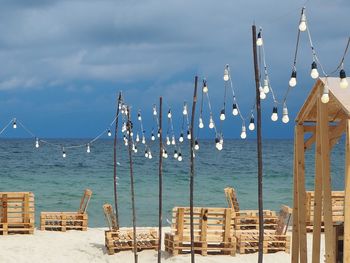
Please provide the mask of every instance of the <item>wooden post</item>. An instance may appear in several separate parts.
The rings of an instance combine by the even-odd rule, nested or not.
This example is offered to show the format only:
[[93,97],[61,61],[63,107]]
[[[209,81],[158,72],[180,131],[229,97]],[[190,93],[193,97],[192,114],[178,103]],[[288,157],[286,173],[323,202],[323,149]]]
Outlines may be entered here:
[[197,92],[198,76],[195,76],[195,80],[194,91],[192,106],[191,118],[190,135],[191,133],[190,148],[190,226],[191,248],[191,263],[195,263],[194,238],[194,226],[193,215],[194,217],[193,210],[193,203],[194,181],[194,130],[194,123],[195,113],[197,98]]
[[134,249],[133,247],[134,253],[134,262],[137,263],[138,261],[137,249],[136,228],[136,219],[135,204],[134,183],[133,170],[132,149],[132,139],[131,135],[132,129],[132,123],[130,117],[130,109],[131,108],[127,107],[127,113],[128,111],[127,117],[127,121],[128,139],[128,143],[129,161],[130,169],[131,193],[132,201],[131,199],[132,205],[132,212],[133,232],[133,241]]
[[163,156],[162,158],[163,151],[162,132],[162,97],[160,97],[159,104],[159,135],[160,133],[159,142],[159,232],[158,251],[158,263],[162,262],[161,261],[161,253],[162,233],[162,166]]
[[316,131],[315,159],[315,177],[314,186],[315,190],[314,199],[314,211],[313,232],[312,259],[312,263],[320,263],[320,245],[321,233],[322,211],[322,163],[321,144],[320,131],[321,127],[320,122],[320,114],[317,114]]
[[263,174],[262,153],[262,149],[261,126],[261,107],[260,103],[259,78],[259,72],[257,55],[256,36],[256,27],[254,24],[252,27],[253,53],[254,63],[255,78],[256,90],[256,99],[257,121],[257,148],[258,170],[258,198],[259,220],[259,244],[258,263],[263,263],[263,247],[264,233],[263,210],[263,203],[262,180]]
[[317,102],[318,108],[318,114],[320,114],[320,138],[321,142],[322,172],[323,201],[324,229],[325,227],[325,263],[335,263],[334,239],[333,233],[332,206],[331,187],[330,164],[329,130],[328,115],[328,104],[322,103],[319,98]]
[[122,93],[120,91],[119,94],[116,107],[116,116],[115,125],[114,144],[114,188],[114,195],[115,211],[116,219],[117,229],[119,229],[119,225],[118,208],[118,204],[117,185],[117,138],[118,130],[119,110],[119,106],[121,102],[122,97]]
[[348,118],[346,128],[346,159],[345,166],[346,164],[345,171],[345,185],[344,216],[344,231],[343,258],[343,262],[350,262],[350,121]]
[[302,124],[297,124],[296,129],[296,141],[297,163],[297,173],[296,173],[298,185],[298,222],[299,226],[298,228],[299,234],[299,238],[300,262],[302,263],[307,262],[307,250],[306,227],[306,202],[305,179],[305,157],[304,152],[305,154],[304,147],[304,128]]

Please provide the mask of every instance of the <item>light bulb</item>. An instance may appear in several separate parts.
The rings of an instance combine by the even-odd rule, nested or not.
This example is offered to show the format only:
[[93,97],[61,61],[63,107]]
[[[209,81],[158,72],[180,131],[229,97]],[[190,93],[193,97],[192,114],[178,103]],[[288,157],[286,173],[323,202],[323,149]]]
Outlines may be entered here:
[[142,144],[145,144],[146,142],[145,136],[143,134],[142,139]]
[[172,114],[170,109],[169,109],[167,117],[170,119],[171,117],[172,119]]
[[265,93],[262,91],[260,91],[260,99],[263,100],[266,98],[266,93]]
[[214,121],[211,115],[210,117],[209,124],[209,128],[212,129],[213,129],[215,125],[214,126]]
[[282,120],[283,123],[288,123],[289,121],[288,110],[286,105],[284,104],[282,112],[283,115]]
[[239,112],[238,111],[237,104],[235,103],[233,103],[232,114],[235,116],[237,116]]
[[226,110],[222,109],[220,115],[220,120],[223,121],[225,120],[225,111]]
[[324,88],[323,93],[321,97],[322,104],[323,103],[328,103],[329,101],[329,90],[327,85],[325,85]]
[[200,116],[199,121],[199,127],[200,129],[204,128],[204,125],[203,120]]
[[139,114],[138,112],[138,120],[141,121],[142,119],[140,112]]
[[16,118],[14,118],[13,121],[13,129],[16,129],[17,127]]
[[160,138],[160,130],[158,130],[157,137]]
[[163,155],[162,153],[163,158],[166,158],[164,159],[168,158],[168,155],[166,150],[163,150]]
[[179,162],[181,162],[183,158],[182,159],[182,154],[180,152],[178,155],[178,158],[177,158]]
[[126,125],[125,121],[122,125],[122,130],[121,128],[123,134],[126,130]]
[[307,29],[306,19],[306,15],[303,13],[302,14],[299,26],[299,30],[303,32]]
[[131,130],[130,135],[132,138],[134,134],[133,135],[133,131],[132,132]]
[[229,67],[227,64],[224,69],[224,73],[223,77],[224,81],[228,81],[229,79]]
[[63,147],[62,153],[62,157],[65,158],[66,158],[66,153],[64,148]]
[[179,138],[179,142],[183,142],[184,141],[183,134],[184,133],[181,133]]
[[174,155],[173,156],[176,160],[178,158],[178,154],[177,150],[174,150]]
[[128,142],[127,138],[124,142],[124,145],[127,146],[128,146]]
[[315,61],[313,61],[311,66],[311,70],[310,75],[313,79],[317,79],[319,77],[319,73],[317,69],[317,65]]
[[89,153],[91,152],[90,145],[91,144],[87,144],[87,147],[86,152]]
[[187,139],[190,140],[191,138],[191,134],[189,130],[187,132]]
[[154,137],[153,131],[151,135],[151,140],[154,141],[155,139],[155,135]]
[[263,44],[263,40],[261,34],[261,30],[258,34],[256,42],[257,46],[262,46]]
[[169,136],[166,136],[166,144],[169,145],[171,144]]
[[135,144],[133,142],[132,147],[132,151],[136,152],[135,151]]
[[175,136],[172,136],[171,144],[174,145],[176,144]]
[[183,110],[183,115],[187,115],[188,113],[187,109],[187,105],[188,104],[184,103]]
[[148,157],[148,151],[146,150],[144,155],[147,159]]
[[137,132],[136,138],[136,142],[139,142],[140,140],[139,134]]
[[278,119],[278,110],[276,106],[273,107],[273,112],[271,116],[271,120],[273,121],[277,121]]
[[110,129],[108,129],[107,134],[110,138],[112,134]]
[[134,147],[134,152],[137,153],[138,151],[136,144]]
[[249,129],[249,130],[253,131],[255,128],[254,118],[253,115],[250,119],[250,123],[248,127]]
[[242,128],[241,135],[240,136],[242,139],[246,139],[247,135],[246,132],[246,128],[244,124],[243,123]]
[[153,115],[156,116],[157,114],[156,106],[154,104],[153,109]]
[[290,80],[289,81],[289,86],[291,87],[295,87],[297,83],[297,79],[296,78],[297,75],[296,70],[293,70],[291,76]]
[[199,149],[199,144],[197,140],[195,140],[195,144],[194,149],[198,151]]
[[208,88],[206,80],[203,80],[203,88],[202,89],[203,93],[207,93],[208,92]]
[[345,70],[343,69],[341,69],[340,72],[340,87],[344,89],[348,87],[348,82],[346,76]]
[[39,148],[39,140],[40,139],[36,138],[35,147],[38,148]]
[[152,159],[153,157],[151,151],[149,151],[148,156],[149,159]]
[[217,137],[215,140],[215,145],[217,149],[217,150],[221,151],[223,149],[223,145],[221,144],[219,139]]
[[263,92],[266,94],[268,94],[270,90],[269,87],[269,83],[267,78],[265,79],[264,80]]

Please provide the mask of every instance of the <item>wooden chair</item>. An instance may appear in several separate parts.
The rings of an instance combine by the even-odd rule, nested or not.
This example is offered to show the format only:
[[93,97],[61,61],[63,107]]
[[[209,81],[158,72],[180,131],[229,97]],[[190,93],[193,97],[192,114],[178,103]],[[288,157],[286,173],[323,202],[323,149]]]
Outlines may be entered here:
[[77,230],[86,231],[88,224],[88,217],[87,210],[90,199],[91,199],[92,191],[88,189],[86,189],[80,203],[80,206],[77,212],[42,212],[40,217],[41,221],[40,224],[40,228],[43,232],[43,230],[56,231],[60,231],[64,232],[67,230]]
[[33,234],[34,230],[35,219],[34,194],[31,192],[0,192],[0,235],[17,234]]
[[[104,204],[103,208],[105,216],[109,229],[110,230],[105,231],[105,246],[109,255],[112,255],[116,252],[127,250],[133,250],[134,248],[133,229],[131,228],[119,229],[114,211],[111,204]],[[152,249],[158,250],[158,233],[157,229],[153,228],[137,228],[136,230],[137,250]]]
[[[226,254],[234,256],[236,252],[236,239],[234,236],[234,213],[233,209],[229,208],[199,207],[194,207],[194,247],[195,253],[198,253],[204,256],[209,253]],[[171,233],[165,233],[165,250],[173,255],[191,252],[190,223],[190,207],[175,207],[172,212],[173,216],[172,220]]]

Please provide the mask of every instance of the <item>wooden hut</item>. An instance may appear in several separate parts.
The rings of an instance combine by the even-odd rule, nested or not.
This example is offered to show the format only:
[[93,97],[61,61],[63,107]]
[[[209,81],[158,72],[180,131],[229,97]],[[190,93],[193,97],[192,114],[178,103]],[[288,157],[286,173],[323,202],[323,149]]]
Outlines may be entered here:
[[[338,234],[343,236],[343,262],[350,262],[350,88],[345,89],[341,89],[339,85],[339,78],[332,78],[328,77],[319,79],[314,86],[296,118],[294,152],[294,194],[293,217],[292,254],[291,262],[294,263],[298,262],[307,263],[307,221],[308,211],[305,184],[305,151],[315,144],[315,174],[313,212],[313,232],[312,263],[323,261],[332,263],[336,262],[337,254],[336,242]],[[332,196],[330,166],[330,154],[333,147],[345,132],[346,137],[345,152],[345,196],[343,206],[343,222],[334,222],[332,211]],[[322,228],[324,228],[325,244],[325,255],[320,255],[320,237]],[[324,89],[328,87],[329,93],[329,103],[323,103],[321,99]],[[343,227],[339,234],[339,226]],[[346,79],[350,82],[350,78]]]

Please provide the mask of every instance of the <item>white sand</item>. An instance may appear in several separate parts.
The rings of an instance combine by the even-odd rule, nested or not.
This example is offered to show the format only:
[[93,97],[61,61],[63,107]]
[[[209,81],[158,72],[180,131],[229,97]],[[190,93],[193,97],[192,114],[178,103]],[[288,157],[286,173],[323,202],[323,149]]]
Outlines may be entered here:
[[[113,255],[107,255],[104,245],[104,228],[90,228],[84,232],[79,231],[55,232],[35,230],[34,235],[16,235],[0,236],[0,263],[17,263],[44,263],[55,262],[59,263],[96,262],[115,262],[130,263],[134,262],[133,255],[131,251],[117,253]],[[240,263],[249,262],[257,262],[257,253],[251,254],[241,255],[237,253],[236,257],[210,255],[206,256],[196,255],[196,262],[216,263],[217,262],[223,263],[234,262]],[[264,254],[264,263],[279,263],[290,262],[291,255],[284,252],[280,252],[273,254]],[[147,250],[138,253],[140,263],[150,263],[157,262],[157,252],[153,250]],[[166,252],[162,252],[163,256],[162,262],[173,262],[177,263],[186,262],[190,262],[190,255],[182,255],[171,257]],[[308,234],[308,255],[310,261],[311,259],[311,248],[312,236]],[[171,228],[164,228],[163,232],[168,232]],[[322,251],[324,251],[324,246],[322,241]]]

